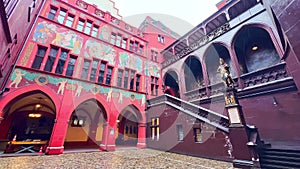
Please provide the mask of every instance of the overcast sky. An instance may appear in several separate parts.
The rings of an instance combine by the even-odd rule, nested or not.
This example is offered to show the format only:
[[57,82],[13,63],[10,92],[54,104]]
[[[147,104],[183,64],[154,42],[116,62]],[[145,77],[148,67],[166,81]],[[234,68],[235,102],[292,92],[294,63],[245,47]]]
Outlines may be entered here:
[[[172,29],[176,32],[182,35],[200,23],[212,14],[217,11],[216,4],[221,0],[185,0],[181,1],[177,0],[111,0],[115,2],[115,6],[119,9],[119,13],[123,18],[124,21],[134,26],[138,27],[140,23],[144,20],[145,16],[150,15],[154,20],[159,20],[167,26]],[[97,1],[102,1],[100,0],[84,0],[87,2],[97,5]]]

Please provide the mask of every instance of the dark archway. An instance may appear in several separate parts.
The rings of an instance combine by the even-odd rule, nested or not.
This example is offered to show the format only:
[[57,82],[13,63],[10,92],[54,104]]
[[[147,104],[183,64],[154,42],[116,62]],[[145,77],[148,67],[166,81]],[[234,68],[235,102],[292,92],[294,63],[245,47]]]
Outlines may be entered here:
[[164,85],[164,93],[177,97],[181,98],[180,97],[179,87],[178,80],[178,76],[176,72],[174,71],[169,71],[165,74]]
[[184,65],[184,71],[185,81],[186,91],[190,91],[194,89],[205,87],[203,76],[202,67],[201,62],[194,56],[190,56],[185,60]]
[[265,29],[258,27],[245,27],[238,33],[236,38],[234,42],[234,48],[240,65],[239,65],[242,73],[247,73],[251,72],[274,65],[280,62],[280,58],[278,53],[276,50],[269,34]]
[[116,141],[116,145],[131,146],[136,146],[138,142],[139,128],[139,122],[140,124],[142,118],[139,111],[134,106],[130,105],[131,106],[127,106],[124,110],[121,111],[117,120],[117,130]]
[[231,70],[229,70],[233,78],[234,77],[236,76],[235,70],[234,72],[232,64],[230,57],[230,55],[228,49],[224,46],[220,44],[212,44],[207,50],[204,57],[205,57],[205,62],[208,76],[210,84],[213,84],[221,82],[221,77],[219,72],[217,71],[219,66],[219,59],[221,58],[229,65],[230,69]]
[[98,148],[101,144],[103,133],[103,126],[106,125],[107,119],[107,114],[103,106],[95,99],[91,99],[85,101],[77,106],[70,117],[64,145],[65,149],[84,148],[90,147]]
[[[50,97],[38,89],[34,91],[25,93],[17,96],[7,104],[3,110],[5,117],[1,122],[0,127],[0,139],[6,140],[5,139],[9,140],[33,142],[38,141],[47,142],[50,140],[56,116],[56,107]],[[10,145],[6,150],[6,153],[15,152],[22,149],[20,146]],[[35,145],[31,150],[39,151],[40,146]],[[22,152],[26,153],[25,148]]]

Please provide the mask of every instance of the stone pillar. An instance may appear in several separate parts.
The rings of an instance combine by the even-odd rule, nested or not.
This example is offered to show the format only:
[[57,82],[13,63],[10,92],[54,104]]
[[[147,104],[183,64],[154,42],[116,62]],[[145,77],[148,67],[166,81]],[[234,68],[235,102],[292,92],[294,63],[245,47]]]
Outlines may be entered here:
[[64,94],[62,102],[62,106],[60,108],[56,113],[57,113],[55,121],[53,128],[51,137],[49,141],[49,145],[47,146],[46,151],[45,153],[51,155],[58,154],[62,154],[64,150],[64,143],[68,127],[69,119],[72,112],[73,109],[74,111],[74,107],[73,102],[70,101],[70,98],[72,98],[72,93],[68,91],[65,91]]
[[247,127],[243,113],[242,108],[239,104],[236,95],[236,89],[229,87],[228,89],[227,87],[225,94],[224,93],[225,99],[225,106],[227,110],[230,124],[229,129],[229,138],[233,148],[233,154],[234,158],[233,163],[234,167],[246,169],[249,168],[249,169],[253,167],[254,166],[254,162],[252,161],[253,153],[247,145],[249,141],[248,131]]
[[116,147],[115,142],[115,127],[111,126],[107,123],[106,122],[103,126],[103,130],[102,141],[100,145],[100,150],[103,151],[114,151]]
[[49,142],[49,144],[46,149],[46,152],[44,153],[51,155],[58,154],[62,154],[64,150],[64,142],[68,126],[68,121],[67,121],[64,119],[56,119],[55,122],[53,129],[51,138]]
[[146,124],[143,122],[142,122],[138,124],[138,139],[137,148],[146,148]]

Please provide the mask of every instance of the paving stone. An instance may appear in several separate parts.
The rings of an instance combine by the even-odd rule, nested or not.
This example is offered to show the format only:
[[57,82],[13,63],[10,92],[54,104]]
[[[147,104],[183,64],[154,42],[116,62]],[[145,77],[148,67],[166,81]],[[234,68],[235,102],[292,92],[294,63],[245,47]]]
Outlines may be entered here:
[[232,169],[232,163],[222,161],[212,160],[196,157],[189,156],[173,153],[149,149],[123,149],[112,152],[97,152],[79,153],[75,153],[56,155],[28,156],[8,157],[4,157],[0,158],[0,169],[44,169],[187,169]]

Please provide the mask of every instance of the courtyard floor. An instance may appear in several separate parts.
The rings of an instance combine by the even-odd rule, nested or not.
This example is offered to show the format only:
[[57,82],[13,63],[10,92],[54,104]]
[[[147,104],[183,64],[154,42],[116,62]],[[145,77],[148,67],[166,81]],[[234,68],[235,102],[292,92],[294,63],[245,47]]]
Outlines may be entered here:
[[207,159],[196,157],[189,156],[173,153],[165,152],[149,149],[118,149],[113,152],[85,152],[77,153],[71,152],[58,155],[50,155],[28,156],[0,157],[0,168],[3,169],[167,169],[165,168],[172,169],[232,169],[232,163]]

